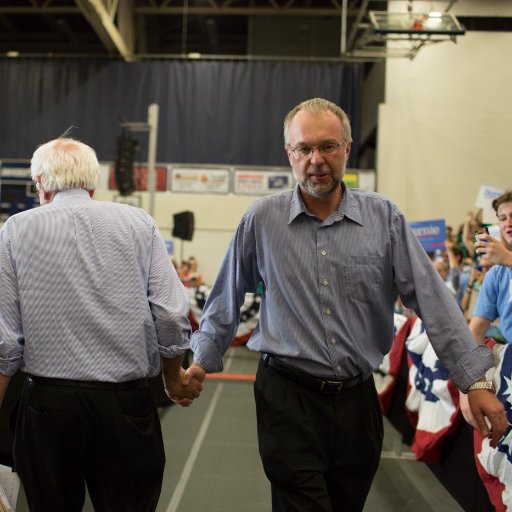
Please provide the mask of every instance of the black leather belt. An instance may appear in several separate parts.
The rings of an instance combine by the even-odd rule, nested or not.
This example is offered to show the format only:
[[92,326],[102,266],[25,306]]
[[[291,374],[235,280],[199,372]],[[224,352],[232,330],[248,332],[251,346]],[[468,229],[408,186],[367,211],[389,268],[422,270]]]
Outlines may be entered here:
[[300,370],[281,361],[271,354],[264,353],[263,356],[264,364],[273,369],[283,376],[316,391],[326,394],[337,394],[346,389],[351,388],[360,384],[365,380],[362,376],[358,376],[344,380],[328,380],[312,376]]
[[123,382],[86,381],[44,377],[31,375],[27,375],[27,383],[33,382],[46,385],[82,388],[91,389],[116,390],[137,390],[146,389],[150,386],[147,378]]

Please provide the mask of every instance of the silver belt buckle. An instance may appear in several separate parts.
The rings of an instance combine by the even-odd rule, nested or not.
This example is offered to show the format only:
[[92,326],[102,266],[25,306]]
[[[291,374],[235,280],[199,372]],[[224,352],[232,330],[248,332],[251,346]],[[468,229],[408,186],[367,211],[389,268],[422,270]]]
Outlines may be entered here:
[[[322,391],[331,394],[335,394],[339,392],[343,389],[343,382],[337,381],[335,381],[323,380],[321,386],[320,391]],[[335,391],[328,391],[324,389],[326,385],[335,387]]]

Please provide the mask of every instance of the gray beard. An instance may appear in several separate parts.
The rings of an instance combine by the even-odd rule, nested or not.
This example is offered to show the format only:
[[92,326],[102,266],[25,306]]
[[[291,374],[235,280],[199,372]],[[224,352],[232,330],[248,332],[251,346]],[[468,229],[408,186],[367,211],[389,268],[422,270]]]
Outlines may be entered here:
[[323,199],[328,197],[340,186],[342,179],[340,178],[332,178],[331,184],[319,185],[314,185],[307,175],[300,183],[306,192],[307,193],[312,196],[319,199]]

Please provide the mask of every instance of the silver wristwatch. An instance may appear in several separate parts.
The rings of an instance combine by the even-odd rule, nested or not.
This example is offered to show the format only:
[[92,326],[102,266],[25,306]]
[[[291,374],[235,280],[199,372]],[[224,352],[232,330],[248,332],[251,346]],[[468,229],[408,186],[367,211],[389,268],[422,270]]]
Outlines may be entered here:
[[467,392],[469,392],[475,390],[488,390],[494,393],[495,393],[496,389],[493,381],[491,380],[487,380],[485,381],[478,381],[474,383],[468,387]]

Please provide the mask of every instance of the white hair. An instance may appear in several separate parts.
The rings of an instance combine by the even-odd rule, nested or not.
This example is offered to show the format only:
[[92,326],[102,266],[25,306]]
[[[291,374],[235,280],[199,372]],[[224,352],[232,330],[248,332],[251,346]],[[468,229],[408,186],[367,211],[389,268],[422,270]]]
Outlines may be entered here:
[[39,146],[34,153],[31,162],[31,176],[34,181],[39,177],[45,192],[57,192],[68,189],[81,188],[91,191],[97,187],[100,174],[99,164],[94,150],[86,144],[71,138],[59,138]]

